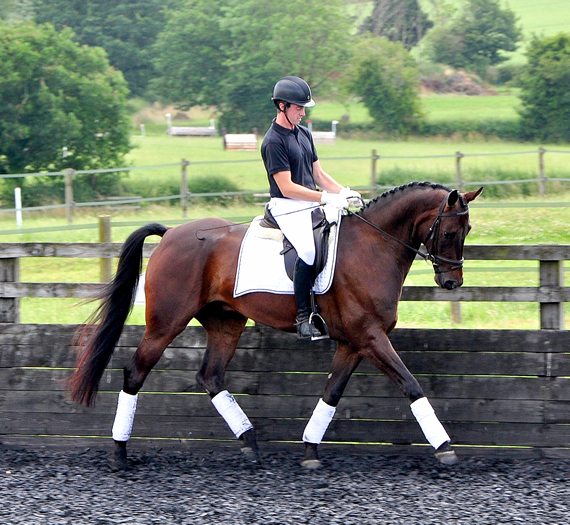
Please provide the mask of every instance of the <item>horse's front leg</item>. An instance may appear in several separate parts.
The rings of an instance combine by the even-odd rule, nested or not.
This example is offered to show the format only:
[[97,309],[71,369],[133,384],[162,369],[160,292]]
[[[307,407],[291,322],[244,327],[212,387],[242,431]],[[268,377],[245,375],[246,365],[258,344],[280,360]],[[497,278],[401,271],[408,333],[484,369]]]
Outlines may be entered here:
[[363,358],[347,344],[339,342],[337,346],[337,350],[333,359],[322,398],[317,405],[303,433],[303,440],[305,444],[305,455],[301,465],[306,468],[313,469],[321,468],[322,464],[318,454],[318,447],[333,417],[337,405],[352,374]]
[[373,342],[361,350],[361,354],[397,384],[404,394],[411,402],[410,409],[418,422],[427,440],[435,448],[435,457],[443,465],[455,465],[458,461],[457,457],[450,445],[450,438],[436,415],[430,403],[418,382],[404,364],[394,349],[387,335],[382,332],[369,339]]

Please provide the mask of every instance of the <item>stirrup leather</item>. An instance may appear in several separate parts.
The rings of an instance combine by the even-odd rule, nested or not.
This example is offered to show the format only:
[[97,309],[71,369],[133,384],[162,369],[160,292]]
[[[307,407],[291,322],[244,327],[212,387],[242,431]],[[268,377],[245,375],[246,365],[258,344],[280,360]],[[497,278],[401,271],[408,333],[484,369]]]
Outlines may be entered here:
[[310,293],[311,309],[311,313],[309,317],[309,323],[314,326],[320,334],[317,336],[316,334],[310,338],[312,341],[330,338],[328,327],[319,312],[319,308],[316,302],[315,293],[313,289],[311,289]]

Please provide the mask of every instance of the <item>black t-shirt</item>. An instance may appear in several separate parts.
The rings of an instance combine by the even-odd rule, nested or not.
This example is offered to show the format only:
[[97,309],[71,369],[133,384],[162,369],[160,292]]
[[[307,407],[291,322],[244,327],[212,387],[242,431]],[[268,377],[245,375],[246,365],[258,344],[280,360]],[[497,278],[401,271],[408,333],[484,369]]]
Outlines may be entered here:
[[270,197],[284,197],[273,177],[274,174],[283,171],[290,171],[293,182],[314,190],[316,186],[313,176],[313,164],[318,158],[310,131],[306,127],[297,126],[292,130],[282,127],[274,120],[264,138],[261,149],[262,157],[267,171],[270,187]]

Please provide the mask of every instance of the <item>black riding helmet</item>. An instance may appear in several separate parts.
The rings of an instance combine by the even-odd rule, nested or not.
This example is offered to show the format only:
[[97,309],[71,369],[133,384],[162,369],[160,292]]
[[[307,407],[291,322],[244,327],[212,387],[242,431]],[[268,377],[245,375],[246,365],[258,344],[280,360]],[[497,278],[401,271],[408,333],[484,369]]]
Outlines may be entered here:
[[294,76],[286,76],[277,82],[274,88],[272,100],[279,109],[279,102],[285,102],[289,104],[294,104],[303,107],[312,107],[316,104],[312,98],[311,90],[308,84],[301,78]]

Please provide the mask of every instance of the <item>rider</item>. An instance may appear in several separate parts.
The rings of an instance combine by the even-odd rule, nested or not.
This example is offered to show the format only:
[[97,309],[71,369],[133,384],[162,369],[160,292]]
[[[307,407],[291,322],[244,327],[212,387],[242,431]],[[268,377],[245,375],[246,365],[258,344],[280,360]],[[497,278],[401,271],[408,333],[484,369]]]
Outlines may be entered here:
[[[311,273],[315,258],[315,247],[312,230],[311,211],[321,204],[330,204],[340,210],[348,208],[350,201],[360,200],[360,193],[342,186],[323,170],[319,161],[310,131],[299,123],[305,115],[305,108],[315,106],[309,85],[301,78],[293,76],[287,76],[278,81],[274,88],[272,100],[277,108],[277,115],[263,140],[261,152],[269,180],[271,197],[268,208],[285,236],[297,250],[298,258],[295,264],[294,279],[294,292],[297,308],[296,326],[300,337],[320,337],[320,333],[310,322],[310,291],[312,284]],[[317,186],[321,188],[323,192],[317,191]]]

